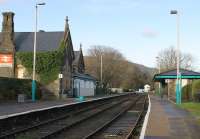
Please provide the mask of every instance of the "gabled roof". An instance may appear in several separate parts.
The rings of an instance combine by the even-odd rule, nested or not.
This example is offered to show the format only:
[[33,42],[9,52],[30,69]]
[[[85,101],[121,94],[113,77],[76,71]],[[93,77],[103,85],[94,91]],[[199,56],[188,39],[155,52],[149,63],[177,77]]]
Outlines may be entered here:
[[74,51],[75,58],[73,62],[73,64],[78,65],[79,60],[80,56],[80,51]]
[[[58,49],[62,40],[63,40],[64,34],[63,30],[58,32],[37,32],[37,51],[52,51]],[[14,45],[15,43],[15,50],[18,52],[29,52],[33,51],[34,33],[35,32],[15,32],[14,37],[15,35],[14,41],[15,39]],[[1,32],[0,34],[0,41],[1,39]]]
[[[177,77],[177,70],[175,69],[173,70],[172,70],[160,73],[161,74],[157,74],[154,76],[154,80],[169,79],[176,79]],[[185,79],[200,79],[200,73],[198,72],[193,71],[184,69],[180,69],[180,78]]]

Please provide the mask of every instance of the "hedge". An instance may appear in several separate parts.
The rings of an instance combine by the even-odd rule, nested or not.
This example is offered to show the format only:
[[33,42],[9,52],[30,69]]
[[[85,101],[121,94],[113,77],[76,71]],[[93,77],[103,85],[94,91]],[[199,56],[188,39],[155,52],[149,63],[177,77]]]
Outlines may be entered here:
[[197,80],[193,82],[192,88],[193,92],[191,93],[195,94],[200,93],[200,80]]
[[[8,78],[0,77],[0,100],[4,100],[2,101],[9,100],[16,100],[19,93],[20,94],[25,94],[29,100],[31,98],[31,94],[32,80],[28,79],[22,79],[12,78]],[[40,85],[38,82],[37,84],[36,99],[40,99],[41,97]]]
[[192,84],[187,84],[189,85],[185,85],[182,89],[182,97],[183,101],[188,101],[192,99]]
[[198,96],[199,98],[200,90],[200,80],[196,80],[191,84],[189,84],[183,87],[182,90],[182,99],[185,100],[193,100],[191,99],[195,100],[199,99]]

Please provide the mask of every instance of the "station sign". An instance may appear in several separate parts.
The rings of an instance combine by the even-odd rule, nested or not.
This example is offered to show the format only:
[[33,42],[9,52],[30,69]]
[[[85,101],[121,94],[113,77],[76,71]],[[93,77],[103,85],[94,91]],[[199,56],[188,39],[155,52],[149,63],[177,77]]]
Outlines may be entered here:
[[60,80],[61,79],[63,78],[63,74],[59,74],[58,76]]
[[12,67],[13,65],[13,55],[11,54],[0,54],[0,67]]

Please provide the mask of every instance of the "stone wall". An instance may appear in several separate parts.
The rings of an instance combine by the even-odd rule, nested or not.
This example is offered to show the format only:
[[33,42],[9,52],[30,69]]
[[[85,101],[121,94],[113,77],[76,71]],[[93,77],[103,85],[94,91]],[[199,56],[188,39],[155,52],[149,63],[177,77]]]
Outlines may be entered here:
[[14,77],[14,71],[13,70],[15,69],[8,67],[0,67],[0,77]]
[[60,80],[58,79],[49,84],[45,86],[44,87],[42,93],[43,100],[44,99],[59,99],[60,85]]

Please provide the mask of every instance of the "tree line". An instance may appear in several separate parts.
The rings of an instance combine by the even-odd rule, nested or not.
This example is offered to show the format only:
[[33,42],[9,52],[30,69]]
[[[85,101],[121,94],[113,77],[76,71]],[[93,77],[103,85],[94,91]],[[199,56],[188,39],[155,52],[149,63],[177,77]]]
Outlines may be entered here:
[[[148,72],[145,72],[140,69],[137,64],[132,63],[125,58],[122,53],[121,53],[117,50],[111,47],[103,46],[91,46],[91,47],[88,51],[87,56],[84,57],[85,61],[86,73],[93,75],[99,81],[101,81],[101,69],[102,68],[102,80],[102,84],[104,88],[122,88],[127,90],[128,89],[133,89],[135,90],[139,88],[143,88],[145,84],[151,84],[152,78],[152,74]],[[101,68],[101,62],[102,62],[102,66],[102,67]],[[101,60],[101,56],[102,57],[102,61]]]

